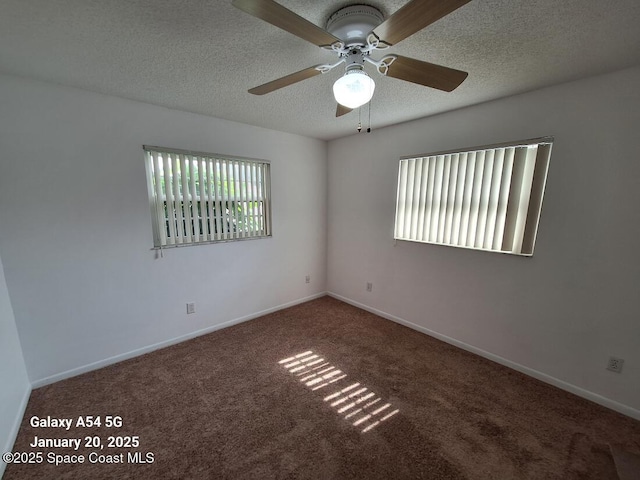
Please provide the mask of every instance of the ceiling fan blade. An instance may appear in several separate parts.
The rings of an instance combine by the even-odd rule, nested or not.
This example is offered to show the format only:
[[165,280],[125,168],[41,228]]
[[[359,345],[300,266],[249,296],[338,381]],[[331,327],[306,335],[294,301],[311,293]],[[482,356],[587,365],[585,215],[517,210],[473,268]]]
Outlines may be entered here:
[[468,76],[467,72],[462,71],[406,57],[395,55],[396,59],[391,64],[388,69],[386,75],[392,77],[433,88],[449,92],[457,88]]
[[336,115],[334,116],[339,117],[351,112],[353,109],[346,107],[338,103],[337,102]]
[[263,95],[293,84],[321,74],[321,71],[317,70],[316,66],[314,66],[294,73],[269,82],[251,89],[248,92],[255,95]]
[[233,0],[232,4],[241,10],[301,38],[318,46],[328,46],[340,41],[339,39],[321,28],[272,0]]
[[372,31],[380,40],[389,45],[393,45],[410,36],[464,5],[472,0],[411,0]]

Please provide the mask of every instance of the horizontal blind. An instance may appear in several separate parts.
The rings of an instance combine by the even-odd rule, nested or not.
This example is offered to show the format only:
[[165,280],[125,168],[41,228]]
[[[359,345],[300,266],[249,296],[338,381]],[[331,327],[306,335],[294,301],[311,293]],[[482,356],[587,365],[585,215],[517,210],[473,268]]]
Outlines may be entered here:
[[534,247],[551,152],[552,138],[547,137],[533,141],[455,152],[442,153],[400,160],[399,170],[394,239],[438,244],[532,256]]
[[223,157],[201,153],[193,153],[145,146],[147,180],[154,235],[154,243],[156,247],[176,246],[251,238],[271,236],[270,201],[270,165],[267,161]]

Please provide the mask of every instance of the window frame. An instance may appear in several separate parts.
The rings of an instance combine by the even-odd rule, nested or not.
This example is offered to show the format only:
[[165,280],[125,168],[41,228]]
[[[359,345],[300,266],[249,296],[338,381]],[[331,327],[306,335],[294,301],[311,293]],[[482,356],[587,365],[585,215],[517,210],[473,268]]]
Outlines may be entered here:
[[[147,145],[143,145],[148,196],[151,213],[154,250],[170,248],[272,238],[271,191],[271,162],[267,160]],[[163,170],[168,167],[171,172],[171,185],[167,188]],[[260,203],[257,214],[255,205],[253,215],[246,215],[250,203]],[[156,168],[156,155],[162,156],[161,173]],[[177,168],[180,172],[178,182],[173,181],[173,171]],[[158,201],[158,193],[162,190],[162,206]],[[175,215],[173,225],[169,220],[171,212]],[[156,189],[156,183],[162,179],[162,187]],[[185,208],[185,197],[190,206]],[[189,173],[183,176],[182,168]],[[198,173],[192,175],[192,168]],[[171,208],[168,202],[174,203]],[[252,227],[247,229],[249,222]],[[242,230],[237,229],[242,224]]]
[[[399,161],[393,234],[395,240],[408,241],[522,256],[533,256],[554,137],[545,137],[401,157]],[[496,213],[500,208],[501,222],[496,223]],[[483,170],[476,170],[478,164]],[[531,153],[535,146],[535,156]],[[437,232],[434,237],[434,224]]]

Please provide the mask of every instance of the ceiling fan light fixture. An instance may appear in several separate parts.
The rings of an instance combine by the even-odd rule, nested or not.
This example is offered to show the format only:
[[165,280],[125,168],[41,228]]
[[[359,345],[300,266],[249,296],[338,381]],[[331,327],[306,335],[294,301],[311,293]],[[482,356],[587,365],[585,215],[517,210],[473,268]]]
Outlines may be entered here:
[[335,99],[338,103],[348,108],[353,109],[357,108],[369,102],[373,95],[375,88],[375,82],[362,69],[351,69],[346,72],[345,75],[338,79],[333,86],[333,91]]

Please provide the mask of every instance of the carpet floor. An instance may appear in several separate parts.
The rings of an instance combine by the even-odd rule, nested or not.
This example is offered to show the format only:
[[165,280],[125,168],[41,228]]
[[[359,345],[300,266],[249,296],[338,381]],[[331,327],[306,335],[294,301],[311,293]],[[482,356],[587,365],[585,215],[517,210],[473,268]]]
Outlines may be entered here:
[[[361,479],[618,479],[611,449],[640,454],[640,422],[480,357],[327,296],[33,391],[13,451],[29,453],[35,463],[8,464],[4,479]],[[81,440],[78,448],[69,440],[69,446],[60,445],[61,438]],[[88,416],[100,416],[100,426],[89,426]],[[72,419],[70,428],[55,425],[59,419]]]

